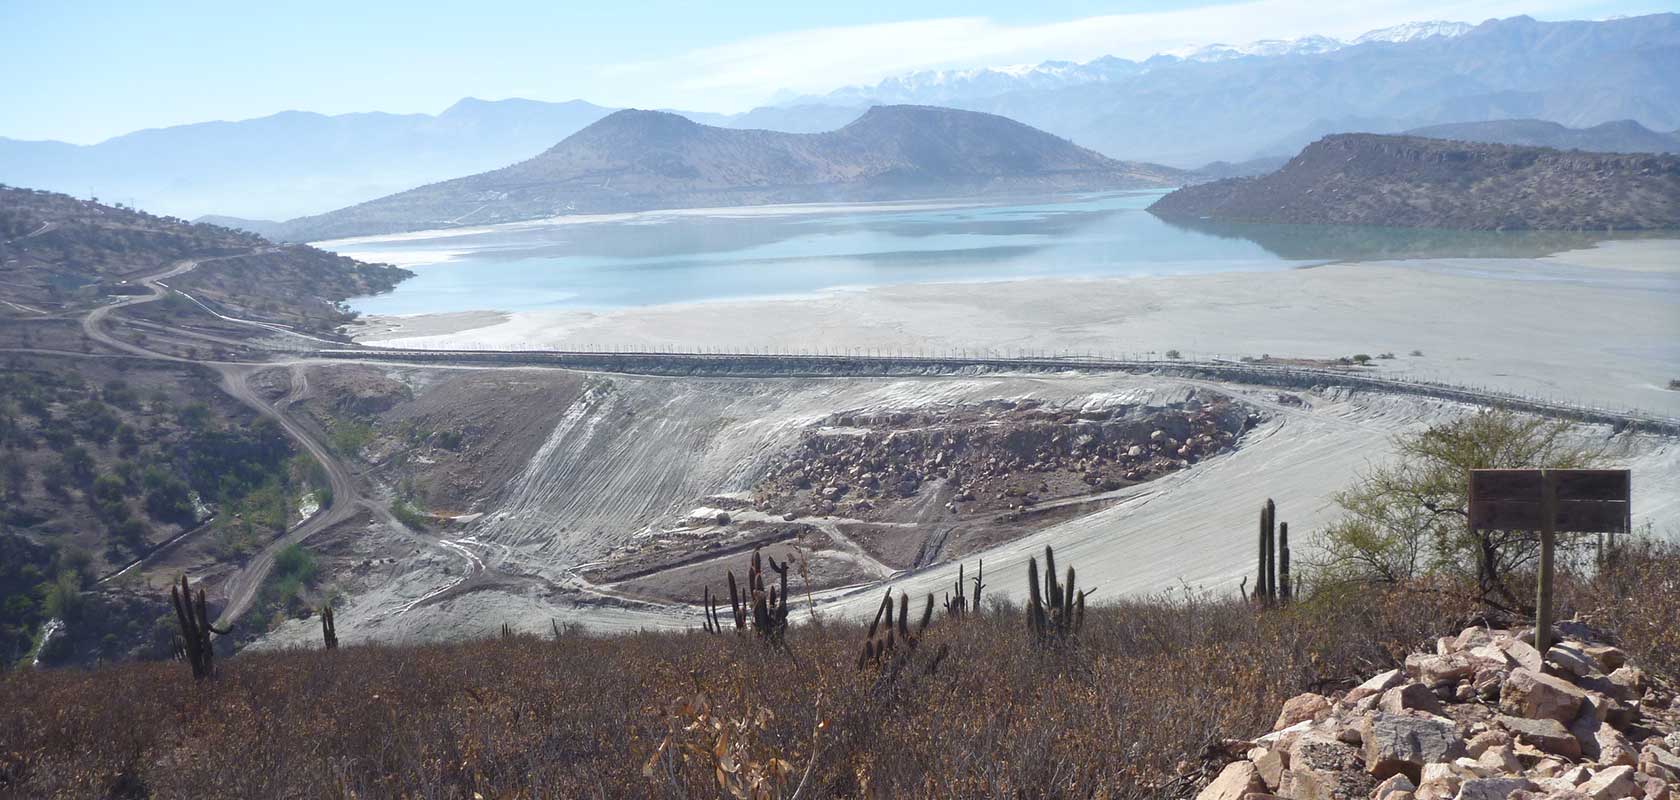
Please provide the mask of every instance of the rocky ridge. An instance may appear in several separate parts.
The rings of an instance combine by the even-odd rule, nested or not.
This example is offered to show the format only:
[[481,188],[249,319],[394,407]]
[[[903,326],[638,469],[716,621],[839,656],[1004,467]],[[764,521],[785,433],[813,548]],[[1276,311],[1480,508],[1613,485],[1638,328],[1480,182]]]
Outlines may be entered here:
[[1234,178],[1180,188],[1156,201],[1148,210],[1162,218],[1257,223],[1357,225],[1485,230],[1652,230],[1680,228],[1680,157],[1650,154],[1612,154],[1374,134],[1336,134],[1309,145],[1279,170],[1258,177]]
[[1249,742],[1225,742],[1227,752],[1243,756],[1228,765],[1198,794],[1198,800],[1549,800],[1673,800],[1680,796],[1680,697],[1628,661],[1627,655],[1578,622],[1557,625],[1557,643],[1542,654],[1533,647],[1533,633],[1474,627],[1437,642],[1436,652],[1411,654],[1402,668],[1380,673],[1336,698],[1308,692],[1285,702],[1272,731]]

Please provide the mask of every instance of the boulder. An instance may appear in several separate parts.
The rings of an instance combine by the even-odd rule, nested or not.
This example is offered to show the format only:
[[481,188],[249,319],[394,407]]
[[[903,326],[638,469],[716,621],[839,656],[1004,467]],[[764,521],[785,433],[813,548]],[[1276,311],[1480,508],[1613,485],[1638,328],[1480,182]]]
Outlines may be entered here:
[[1358,769],[1359,763],[1358,752],[1352,747],[1316,731],[1300,735],[1291,747],[1288,758],[1289,768],[1282,776],[1278,793],[1294,800],[1365,800],[1375,785],[1375,781]]
[[1554,719],[1539,719],[1502,715],[1495,718],[1495,724],[1508,731],[1519,741],[1545,752],[1574,759],[1581,755],[1581,742],[1561,723]]
[[1501,689],[1500,709],[1511,715],[1535,719],[1549,719],[1564,723],[1573,721],[1586,697],[1585,692],[1567,681],[1523,667],[1514,670]]
[[1291,698],[1284,703],[1281,713],[1274,724],[1273,731],[1280,731],[1304,721],[1317,721],[1322,719],[1329,713],[1331,706],[1329,699],[1316,693],[1304,693]]
[[1672,782],[1680,781],[1680,756],[1663,747],[1648,743],[1638,756],[1637,763],[1639,771],[1644,774]]
[[1283,774],[1288,768],[1287,754],[1283,751],[1278,749],[1268,749],[1262,755],[1252,760],[1268,790],[1276,791],[1281,783]]
[[1418,800],[1451,800],[1456,797],[1459,789],[1467,777],[1457,765],[1446,763],[1427,764],[1423,769],[1415,794]]
[[1558,778],[1570,787],[1574,787],[1586,782],[1592,776],[1592,772],[1587,766],[1577,765],[1559,773]]
[[1453,724],[1448,720],[1421,714],[1376,712],[1364,717],[1361,730],[1366,771],[1378,779],[1385,779],[1395,774],[1404,773],[1415,782],[1420,780],[1423,767],[1428,764],[1449,761],[1467,754],[1466,744]]
[[1478,764],[1487,769],[1493,774],[1519,774],[1524,770],[1511,745],[1506,744],[1489,748],[1483,751],[1477,758]]
[[1406,675],[1400,669],[1394,669],[1377,675],[1349,691],[1341,700],[1343,705],[1351,705],[1366,697],[1378,695],[1391,688],[1407,683]]
[[1253,763],[1246,761],[1238,761],[1227,765],[1215,779],[1197,795],[1197,800],[1242,800],[1246,795],[1265,791],[1266,787],[1262,781],[1258,770]]
[[1509,746],[1513,741],[1512,736],[1507,732],[1499,730],[1489,730],[1476,735],[1468,741],[1467,746],[1468,755],[1479,758],[1486,750],[1502,745]]
[[1402,774],[1397,774],[1382,782],[1374,791],[1371,796],[1371,800],[1387,800],[1397,793],[1404,792],[1409,793],[1415,791],[1417,787],[1411,779]]
[[1458,800],[1508,800],[1515,791],[1530,791],[1538,787],[1526,778],[1514,777],[1488,777],[1468,780],[1463,783],[1457,796]]
[[1498,699],[1504,683],[1510,674],[1507,668],[1484,667],[1479,669],[1471,684],[1477,696],[1490,700]]
[[1631,666],[1623,666],[1609,673],[1608,680],[1625,691],[1625,696],[1621,699],[1635,699],[1641,697],[1645,694],[1647,683],[1643,671]]
[[1607,674],[1612,672],[1626,663],[1627,659],[1625,652],[1613,646],[1596,644],[1588,644],[1582,648],[1586,655],[1594,659],[1597,663],[1601,671]]
[[1398,713],[1408,709],[1418,710],[1438,715],[1443,713],[1442,705],[1433,691],[1423,684],[1414,682],[1387,690],[1381,694],[1376,707],[1383,712]]
[[1469,650],[1491,644],[1494,640],[1494,633],[1488,629],[1479,627],[1470,627],[1463,630],[1456,638],[1454,644],[1454,651]]
[[1619,800],[1623,798],[1642,794],[1641,788],[1634,780],[1635,771],[1632,767],[1618,766],[1600,771],[1578,787],[1580,792],[1595,800]]
[[1280,731],[1269,733],[1254,740],[1254,744],[1258,746],[1282,750],[1286,753],[1291,749],[1298,738],[1312,729],[1312,722],[1303,722]]
[[1516,665],[1534,672],[1540,672],[1543,667],[1544,661],[1540,653],[1528,642],[1515,638],[1499,639],[1496,644]]
[[1407,657],[1405,664],[1407,672],[1422,682],[1432,687],[1473,677],[1477,666],[1467,655],[1455,653],[1445,655],[1435,655],[1413,654]]
[[1604,767],[1619,766],[1637,767],[1639,753],[1627,738],[1610,726],[1606,725],[1600,728],[1595,737],[1598,751],[1597,763]]
[[1490,643],[1471,648],[1463,652],[1478,666],[1478,672],[1484,668],[1490,668],[1508,671],[1511,667],[1520,666],[1505,650],[1495,643]]
[[1560,644],[1550,648],[1546,654],[1546,661],[1556,666],[1562,671],[1577,677],[1585,677],[1594,671],[1596,663],[1583,652],[1567,645]]

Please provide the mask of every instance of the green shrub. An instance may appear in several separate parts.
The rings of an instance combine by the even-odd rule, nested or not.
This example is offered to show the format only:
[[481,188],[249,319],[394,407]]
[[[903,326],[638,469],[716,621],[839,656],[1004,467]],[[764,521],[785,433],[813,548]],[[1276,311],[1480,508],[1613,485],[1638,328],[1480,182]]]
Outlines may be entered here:
[[43,609],[48,617],[71,621],[79,620],[83,607],[83,597],[81,593],[81,580],[79,575],[70,571],[60,572],[55,581],[50,586],[43,599]]
[[421,530],[428,528],[432,521],[430,517],[416,508],[407,499],[402,499],[392,504],[391,509],[393,515],[406,526]]
[[1435,576],[1447,576],[1475,585],[1484,599],[1497,599],[1514,606],[1520,602],[1510,582],[1511,576],[1530,567],[1539,548],[1533,531],[1473,531],[1468,527],[1467,471],[1488,468],[1573,468],[1593,466],[1602,458],[1597,449],[1579,444],[1569,436],[1571,423],[1520,416],[1506,411],[1485,411],[1395,439],[1396,461],[1372,468],[1356,485],[1334,496],[1343,514],[1321,534],[1321,551],[1307,558],[1314,583],[1395,583]]

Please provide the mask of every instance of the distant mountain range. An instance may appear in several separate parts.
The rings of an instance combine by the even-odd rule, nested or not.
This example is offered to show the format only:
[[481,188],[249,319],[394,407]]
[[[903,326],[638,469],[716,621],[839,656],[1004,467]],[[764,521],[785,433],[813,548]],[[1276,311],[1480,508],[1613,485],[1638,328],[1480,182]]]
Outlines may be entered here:
[[839,88],[825,95],[801,97],[793,103],[804,105],[837,104],[851,106],[893,102],[954,105],[1020,91],[1048,91],[1082,85],[1117,82],[1181,63],[1215,63],[1250,57],[1264,58],[1321,55],[1359,44],[1416,42],[1434,37],[1455,37],[1470,32],[1475,26],[1460,22],[1431,21],[1411,23],[1372,31],[1348,41],[1317,35],[1288,40],[1262,40],[1240,45],[1217,43],[1157,55],[1140,62],[1107,55],[1086,63],[1047,61],[1039,64],[989,68],[921,71],[890,78],[874,85]]
[[1178,189],[1152,204],[1150,211],[1164,218],[1197,221],[1359,225],[1496,230],[1635,230],[1680,228],[1680,156],[1612,154],[1374,134],[1340,134],[1315,142],[1277,171],[1263,176],[1223,180]]
[[437,115],[362,113],[333,116],[293,111],[241,122],[212,122],[136,132],[88,146],[0,139],[0,182],[86,195],[186,217],[215,213],[284,218],[357,202],[429,182],[493,168],[532,155],[613,111],[584,102],[546,103],[525,100],[485,101],[466,99]]
[[1629,118],[1657,131],[1680,128],[1680,15],[1670,13],[1603,21],[1540,22],[1525,16],[1479,23],[1420,23],[1371,33],[1346,43],[1321,37],[1239,46],[1218,45],[1136,61],[1109,56],[1085,63],[1049,62],[1032,67],[917,73],[796,102],[852,105],[874,102],[930,103],[1000,114],[1069,138],[1106,154],[1183,166],[1291,155],[1326,134],[1357,131],[1391,133],[1434,124],[1516,118],[1542,119],[1578,127]]
[[[678,112],[715,127],[809,133],[837,129],[878,104],[940,105],[1004,115],[1112,157],[1189,167],[1223,160],[1286,159],[1323,135],[1356,131],[1391,133],[1451,123],[1532,118],[1578,128],[1629,119],[1659,133],[1680,128],[1680,15],[1671,13],[1604,21],[1540,22],[1524,16],[1480,23],[1422,22],[1374,31],[1349,41],[1318,37],[1205,47],[1136,61],[1110,56],[1083,63],[1052,61],[1033,66],[917,73],[734,114]],[[484,101],[468,99],[437,115],[364,113],[331,116],[292,111],[250,121],[205,123],[138,132],[88,146],[0,139],[0,182],[99,196],[181,216],[215,214],[277,219],[315,213],[529,158],[617,109],[582,102]]]
[[1116,161],[1036,129],[994,115],[930,107],[892,106],[873,108],[843,128],[815,135],[709,127],[672,113],[633,110],[617,111],[529,160],[496,170],[426,186],[321,215],[292,220],[273,232],[288,240],[309,240],[454,226],[491,224],[567,214],[621,212],[670,208],[1048,193],[1174,186],[1189,180],[1187,173],[1158,165]]
[[1680,131],[1664,132],[1653,131],[1632,120],[1608,122],[1587,128],[1571,128],[1549,121],[1529,119],[1445,124],[1407,130],[1407,135],[1454,140],[1556,148],[1554,149],[1614,153],[1680,153]]

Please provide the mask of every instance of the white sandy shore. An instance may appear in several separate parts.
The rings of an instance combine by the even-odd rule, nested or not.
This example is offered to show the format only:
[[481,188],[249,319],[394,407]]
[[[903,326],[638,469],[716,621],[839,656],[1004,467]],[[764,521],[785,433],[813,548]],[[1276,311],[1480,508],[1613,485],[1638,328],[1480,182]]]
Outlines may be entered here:
[[1440,259],[1339,264],[1291,271],[1087,280],[1040,279],[995,283],[917,284],[825,292],[809,298],[751,299],[592,311],[570,310],[370,318],[358,334],[359,341],[414,348],[585,348],[835,351],[842,350],[1137,353],[1178,349],[1187,355],[1320,357],[1393,353],[1379,368],[1440,380],[1575,401],[1680,414],[1680,392],[1665,389],[1668,380],[1680,377],[1680,240],[1626,241],[1537,259]]

